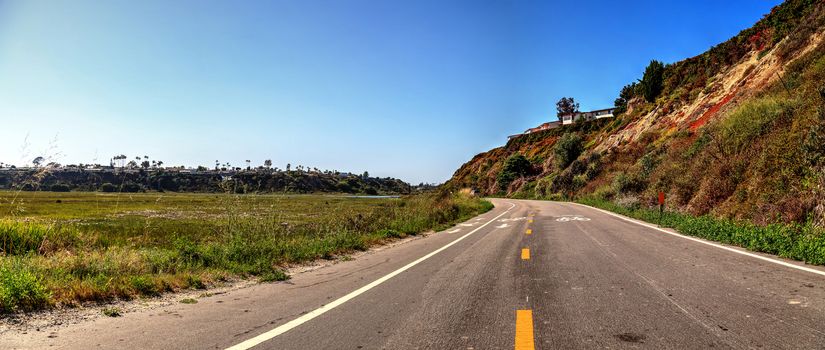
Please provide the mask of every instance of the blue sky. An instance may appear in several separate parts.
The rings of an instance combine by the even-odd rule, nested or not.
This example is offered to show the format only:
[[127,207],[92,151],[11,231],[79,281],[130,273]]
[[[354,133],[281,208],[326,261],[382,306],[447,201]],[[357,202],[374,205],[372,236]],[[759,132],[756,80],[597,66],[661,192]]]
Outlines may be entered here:
[[474,155],[505,143],[506,136],[554,118],[554,102],[563,96],[574,96],[584,109],[609,107],[622,86],[638,78],[651,58],[671,62],[699,54],[750,26],[780,1],[773,0],[681,1],[465,1],[308,0],[304,1],[94,1],[0,0],[0,162],[22,164],[39,155],[52,155],[60,163],[106,163],[113,154],[146,155],[170,165],[214,165],[215,159],[244,167],[246,158],[259,165],[268,158],[281,168],[287,163],[400,178],[410,182],[442,182]]

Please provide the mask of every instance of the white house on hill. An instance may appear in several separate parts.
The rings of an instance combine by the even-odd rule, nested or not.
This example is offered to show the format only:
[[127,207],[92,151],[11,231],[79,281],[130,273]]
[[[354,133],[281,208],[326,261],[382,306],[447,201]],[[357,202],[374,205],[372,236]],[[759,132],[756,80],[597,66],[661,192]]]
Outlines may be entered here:
[[544,123],[537,127],[528,129],[524,133],[507,136],[509,141],[518,137],[540,131],[554,129],[562,125],[568,125],[580,120],[589,121],[604,118],[614,117],[614,112],[615,108],[606,108],[608,109],[603,109],[586,112],[579,112],[571,114],[566,114],[561,116],[561,121],[556,121]]
[[586,112],[580,112],[572,114],[568,114],[562,115],[562,124],[567,125],[572,124],[579,120],[591,121],[592,120],[604,118],[609,118],[614,116],[613,113],[616,108],[606,108],[608,109],[603,109]]

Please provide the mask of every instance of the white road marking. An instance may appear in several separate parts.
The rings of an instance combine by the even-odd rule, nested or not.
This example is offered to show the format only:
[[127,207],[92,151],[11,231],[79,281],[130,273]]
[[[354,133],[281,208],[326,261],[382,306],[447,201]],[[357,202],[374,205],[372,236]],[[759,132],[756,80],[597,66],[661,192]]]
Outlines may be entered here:
[[589,218],[578,216],[574,216],[566,215],[556,219],[557,222],[561,222],[580,221],[588,221],[592,220]]
[[501,226],[496,226],[496,228],[504,228],[509,227],[509,225],[505,223],[506,224],[499,225]]
[[471,227],[475,225],[472,223],[469,224],[465,223],[461,223],[463,224],[459,224],[459,226],[467,227]]
[[473,234],[509,212],[516,205],[513,203],[508,203],[512,206],[494,218],[468,233],[456,239],[436,250],[372,282],[340,298],[273,329],[264,333],[228,348],[225,350],[245,350],[253,347],[280,335],[335,308],[385,282],[395,276],[405,271],[452,246]]
[[526,217],[516,217],[514,218],[510,218],[498,220],[501,222],[521,221],[526,219]]
[[825,276],[825,271],[815,269],[786,262],[779,260],[740,250],[712,242],[689,236],[684,235],[666,230],[643,222],[632,219],[601,209],[582,204],[570,202],[570,203],[584,207],[590,208],[635,224],[650,228],[674,236],[722,249],[739,254],[762,260],[768,262],[799,270]]
[[448,233],[456,233],[461,231],[461,229],[459,228],[449,231],[446,232]]

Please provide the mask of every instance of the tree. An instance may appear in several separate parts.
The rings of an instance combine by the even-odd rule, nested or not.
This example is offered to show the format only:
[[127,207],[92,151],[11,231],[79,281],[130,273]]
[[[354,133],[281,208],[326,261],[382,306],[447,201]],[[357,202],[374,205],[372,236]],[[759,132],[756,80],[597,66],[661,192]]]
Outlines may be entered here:
[[264,161],[264,167],[268,169],[272,167],[272,160],[270,159],[268,159]]
[[103,183],[100,187],[100,191],[105,192],[110,192],[108,193],[115,192],[118,190],[118,187],[112,184],[113,183]]
[[643,95],[648,102],[654,102],[662,91],[663,87],[663,77],[665,65],[661,62],[656,60],[651,60],[650,64],[646,68],[640,84]]
[[520,154],[516,154],[508,157],[497,177],[497,181],[500,189],[505,191],[511,182],[517,178],[519,178],[529,174],[532,169],[532,165],[526,157]]
[[36,167],[40,167],[40,166],[45,160],[45,158],[40,156],[39,156],[32,160],[32,164]]
[[632,83],[624,86],[621,90],[618,98],[615,99],[614,104],[615,110],[613,114],[617,116],[622,114],[627,111],[628,102],[635,96],[638,85],[635,81]]
[[[117,155],[113,157],[113,160],[121,162],[120,163],[120,167],[123,168],[125,163],[125,161],[127,158],[127,156],[122,154],[121,155]],[[111,165],[114,166],[114,162],[111,162]]]
[[574,98],[570,97],[562,97],[556,104],[557,112],[557,116],[561,122],[563,115],[574,114],[579,112],[579,103],[575,102]]
[[364,174],[363,172],[362,178],[366,179],[369,178],[369,174],[368,171],[364,171]]
[[151,163],[147,160],[145,160],[141,162],[141,167],[145,169],[148,169],[151,165]]
[[496,178],[500,190],[505,191],[515,179],[522,177],[528,174],[533,170],[533,166],[527,158],[520,154],[515,154],[504,160],[504,165]]
[[583,140],[577,133],[565,133],[556,143],[553,147],[556,162],[560,170],[567,168],[574,160],[576,160],[583,151]]

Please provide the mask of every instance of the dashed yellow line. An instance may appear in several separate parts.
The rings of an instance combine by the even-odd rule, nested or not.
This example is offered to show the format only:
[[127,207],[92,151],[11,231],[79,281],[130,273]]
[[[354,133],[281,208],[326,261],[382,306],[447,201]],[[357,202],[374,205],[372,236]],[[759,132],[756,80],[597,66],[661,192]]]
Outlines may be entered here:
[[534,332],[533,325],[532,310],[516,310],[516,321],[515,344],[515,350],[535,350],[534,339]]
[[529,248],[523,248],[521,251],[521,256],[522,260],[529,260],[530,258],[530,252]]
[[527,236],[528,235],[532,234],[532,229],[527,229],[526,232]]
[[529,223],[533,223],[533,219],[529,219],[528,222]]

